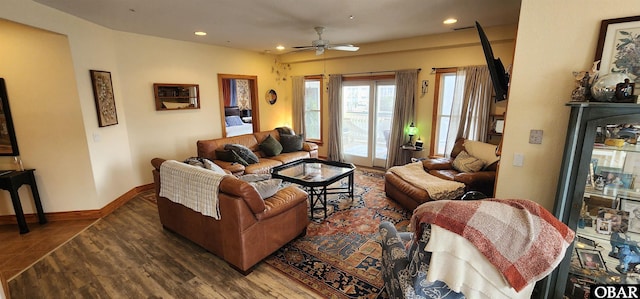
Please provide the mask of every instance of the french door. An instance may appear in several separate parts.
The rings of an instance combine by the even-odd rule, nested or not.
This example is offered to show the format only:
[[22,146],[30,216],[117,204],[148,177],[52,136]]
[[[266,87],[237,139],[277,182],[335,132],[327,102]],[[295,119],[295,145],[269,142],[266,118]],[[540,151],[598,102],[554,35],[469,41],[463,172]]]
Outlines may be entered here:
[[391,126],[395,96],[395,80],[367,80],[365,81],[343,81],[342,94],[342,147],[345,161],[358,165],[372,167],[384,167],[387,157],[389,134]]

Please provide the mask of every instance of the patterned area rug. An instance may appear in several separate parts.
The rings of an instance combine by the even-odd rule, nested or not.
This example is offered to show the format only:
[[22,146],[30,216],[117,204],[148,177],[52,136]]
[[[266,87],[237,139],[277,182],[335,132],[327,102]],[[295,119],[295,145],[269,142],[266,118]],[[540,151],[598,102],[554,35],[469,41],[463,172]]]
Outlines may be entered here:
[[[266,259],[265,263],[277,269],[289,277],[307,286],[326,298],[386,298],[386,294],[383,290],[383,284],[381,271],[381,247],[377,241],[378,235],[378,226],[381,221],[391,221],[401,231],[405,231],[411,214],[384,195],[384,179],[382,173],[365,171],[357,169],[355,175],[355,191],[353,200],[346,195],[328,195],[328,219],[315,220],[308,226],[306,236],[296,239]],[[346,186],[348,179],[344,179],[340,184]]]

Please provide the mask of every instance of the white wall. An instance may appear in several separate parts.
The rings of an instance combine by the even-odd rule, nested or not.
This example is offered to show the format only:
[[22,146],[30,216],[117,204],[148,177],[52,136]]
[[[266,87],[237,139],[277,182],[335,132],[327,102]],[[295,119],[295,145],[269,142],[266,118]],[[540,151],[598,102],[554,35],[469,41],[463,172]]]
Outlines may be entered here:
[[[599,1],[595,0],[568,0],[564,1],[544,0],[523,0],[522,5],[514,61],[513,77],[511,83],[504,137],[503,152],[499,173],[496,197],[503,198],[525,198],[539,202],[549,210],[553,210],[570,109],[564,105],[570,100],[571,91],[574,87],[572,71],[590,70],[594,58],[601,20],[606,19],[640,15],[640,6],[636,0]],[[540,129],[544,131],[542,144],[528,144],[528,138],[530,129]],[[524,165],[520,167],[512,166],[514,153],[524,154]]]

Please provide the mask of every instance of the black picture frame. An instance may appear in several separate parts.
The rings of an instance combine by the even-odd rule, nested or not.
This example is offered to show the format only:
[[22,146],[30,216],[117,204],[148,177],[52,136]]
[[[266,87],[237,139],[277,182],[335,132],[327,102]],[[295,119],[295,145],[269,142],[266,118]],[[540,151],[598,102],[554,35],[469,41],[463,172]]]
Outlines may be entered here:
[[640,24],[640,16],[632,16],[626,17],[602,20],[599,34],[594,61],[600,61],[600,76],[609,73],[613,70],[620,71],[625,69],[630,78],[637,83],[640,82],[640,72],[636,69],[629,70],[625,68],[620,68],[612,60],[617,53],[624,51],[624,48],[635,42],[639,42],[640,34],[638,27]]
[[600,251],[596,250],[584,249],[580,248],[576,248],[576,253],[578,257],[580,265],[583,269],[596,270],[602,270],[607,271],[606,265]]
[[13,121],[9,104],[8,95],[4,78],[0,78],[0,148],[0,156],[19,156],[19,151]]

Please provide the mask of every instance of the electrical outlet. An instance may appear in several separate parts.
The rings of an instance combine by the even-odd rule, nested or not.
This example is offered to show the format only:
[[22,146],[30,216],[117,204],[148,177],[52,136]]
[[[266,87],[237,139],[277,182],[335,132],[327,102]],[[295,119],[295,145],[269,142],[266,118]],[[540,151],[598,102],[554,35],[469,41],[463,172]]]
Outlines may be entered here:
[[530,130],[529,143],[532,144],[541,144],[542,142],[543,130]]

